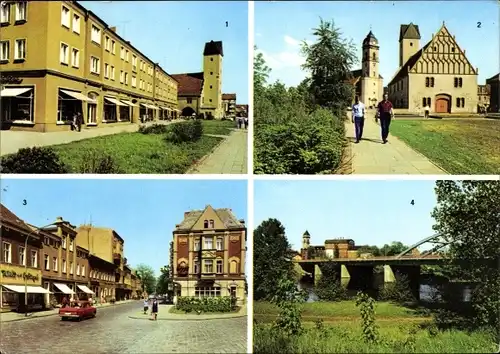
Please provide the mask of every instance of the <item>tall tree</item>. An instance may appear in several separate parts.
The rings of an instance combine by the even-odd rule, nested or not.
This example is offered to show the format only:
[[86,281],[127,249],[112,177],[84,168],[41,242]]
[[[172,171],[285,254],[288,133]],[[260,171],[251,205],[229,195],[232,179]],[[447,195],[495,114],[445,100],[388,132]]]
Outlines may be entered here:
[[308,82],[309,89],[313,103],[321,106],[327,108],[340,110],[345,108],[351,104],[353,96],[354,88],[348,81],[351,77],[351,70],[353,66],[357,61],[355,53],[355,47],[352,42],[342,38],[342,34],[339,29],[335,27],[333,20],[330,22],[320,19],[320,25],[312,31],[316,39],[315,43],[309,45],[305,40],[302,44],[302,52],[306,59],[302,69],[309,71],[310,75]]
[[168,286],[172,283],[172,279],[170,277],[170,266],[169,265],[162,267],[160,270],[160,274],[157,279],[156,282],[156,293],[159,294],[167,294],[169,291]]
[[254,231],[254,262],[253,266],[254,296],[254,300],[271,300],[276,294],[276,282],[280,279],[285,279],[289,280],[293,279],[293,272],[292,254],[289,243],[285,235],[285,229],[281,222],[276,219],[271,218],[261,223]]
[[271,69],[267,66],[262,52],[259,52],[257,47],[255,45],[254,50],[254,61],[253,65],[254,73],[254,91],[258,91],[266,85]]
[[136,273],[137,275],[141,281],[143,289],[143,291],[145,291],[149,294],[153,294],[155,291],[156,283],[156,279],[154,274],[154,270],[149,266],[145,264],[139,264],[136,268]]
[[477,284],[471,292],[471,300],[476,313],[473,319],[477,325],[491,325],[498,329],[500,325],[500,270],[500,181],[437,181],[436,185],[437,205],[432,214],[436,221],[434,230],[441,234],[444,239],[450,243],[447,254],[450,258],[451,264],[457,278]]

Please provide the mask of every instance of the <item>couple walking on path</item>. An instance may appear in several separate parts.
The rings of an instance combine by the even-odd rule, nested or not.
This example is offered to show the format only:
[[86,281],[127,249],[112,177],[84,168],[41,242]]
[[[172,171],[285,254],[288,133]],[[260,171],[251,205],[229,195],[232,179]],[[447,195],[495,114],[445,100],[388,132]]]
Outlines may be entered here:
[[[152,320],[157,320],[158,310],[158,303],[156,298],[154,298],[151,303],[151,310]],[[149,310],[150,305],[149,301],[146,299],[144,299],[144,306],[143,311],[144,309],[144,314],[147,314],[148,308]]]
[[[381,132],[381,136],[383,144],[386,144],[388,140],[389,129],[391,121],[394,117],[393,108],[392,103],[388,99],[388,95],[384,93],[384,99],[379,103],[377,107],[377,111],[375,120],[378,121],[380,119]],[[355,103],[352,107],[352,121],[355,126],[355,143],[359,143],[362,138],[365,116],[365,105],[359,101],[359,96],[356,96]]]

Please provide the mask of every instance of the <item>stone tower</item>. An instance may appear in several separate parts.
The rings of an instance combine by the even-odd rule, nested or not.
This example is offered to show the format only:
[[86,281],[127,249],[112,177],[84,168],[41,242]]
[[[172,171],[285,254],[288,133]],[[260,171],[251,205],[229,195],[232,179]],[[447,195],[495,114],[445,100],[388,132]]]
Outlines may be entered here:
[[214,118],[219,119],[223,117],[222,96],[222,76],[223,54],[223,45],[222,41],[210,41],[205,44],[203,56],[203,74],[204,78],[203,87],[202,101],[201,103],[202,111],[206,116],[212,114]]
[[399,50],[399,67],[402,67],[408,60],[412,56],[419,51],[420,47],[420,41],[421,37],[418,25],[415,25],[412,23],[400,26],[400,32],[399,41],[400,45]]
[[367,107],[374,106],[382,99],[382,92],[380,92],[380,88],[379,59],[379,48],[378,41],[371,30],[363,41],[362,50],[363,53],[362,60],[361,96],[360,99]]
[[303,235],[302,238],[302,249],[308,249],[310,245],[310,235],[308,231],[306,230]]

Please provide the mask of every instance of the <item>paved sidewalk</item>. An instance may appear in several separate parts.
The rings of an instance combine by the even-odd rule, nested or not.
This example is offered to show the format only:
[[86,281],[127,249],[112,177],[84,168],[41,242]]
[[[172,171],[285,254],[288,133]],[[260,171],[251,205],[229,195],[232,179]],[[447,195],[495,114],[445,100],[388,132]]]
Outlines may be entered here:
[[[183,314],[171,313],[170,311],[175,305],[160,305],[157,320],[182,321],[192,321],[211,320],[215,320],[236,318],[247,317],[247,308],[246,304],[241,306],[239,311],[235,313],[202,314],[199,315],[194,313]],[[137,315],[129,316],[129,318],[139,320],[149,320],[152,318],[149,311],[145,316],[142,311],[138,311]]]
[[374,113],[367,112],[365,122],[363,136],[362,140],[357,144],[354,143],[354,125],[351,121],[350,115],[349,111],[349,119],[346,123],[346,134],[351,144],[352,158],[352,174],[424,174],[441,175],[447,173],[437,166],[424,156],[411,148],[397,138],[389,134],[388,143],[382,144],[380,133],[380,126],[374,120]]
[[[96,127],[91,129],[83,128],[81,132],[72,131],[56,132],[51,132],[45,133],[41,132],[13,131],[10,130],[0,131],[0,154],[3,155],[14,153],[23,148],[38,146],[44,146],[64,144],[72,142],[96,137],[116,134],[130,132],[136,132],[141,124],[136,124],[124,123],[123,126]],[[145,123],[144,125],[163,124],[169,124],[183,121],[177,120],[175,121],[158,121]]]
[[212,153],[205,157],[195,166],[188,170],[187,174],[247,174],[247,157],[248,151],[247,147],[248,135],[247,130],[240,129],[242,130],[235,130],[223,141],[218,145]]
[[[10,322],[30,319],[58,315],[59,311],[59,307],[51,310],[31,312],[27,317],[24,313],[10,312],[6,312],[0,313],[0,323]],[[119,305],[128,303],[132,302],[136,302],[139,300],[126,300],[122,301],[118,301],[113,305]],[[105,307],[114,306],[110,303],[103,303],[105,304],[95,306],[98,309]]]

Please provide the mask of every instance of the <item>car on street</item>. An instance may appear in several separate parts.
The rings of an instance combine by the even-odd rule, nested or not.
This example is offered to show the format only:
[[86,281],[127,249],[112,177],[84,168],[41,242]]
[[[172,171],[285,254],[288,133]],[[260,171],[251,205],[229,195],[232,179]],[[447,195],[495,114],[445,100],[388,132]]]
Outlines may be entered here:
[[75,319],[75,317],[79,321],[86,318],[92,318],[96,316],[96,308],[91,305],[89,301],[76,301],[73,306],[69,306],[63,307],[59,309],[59,315],[61,318],[61,320],[71,319]]

